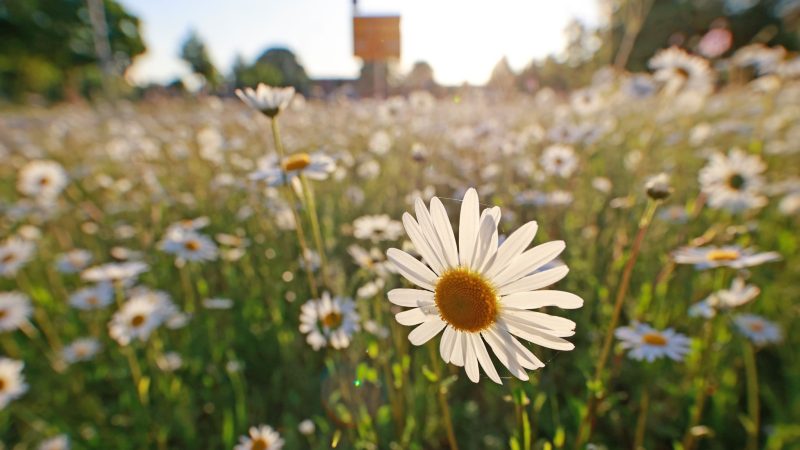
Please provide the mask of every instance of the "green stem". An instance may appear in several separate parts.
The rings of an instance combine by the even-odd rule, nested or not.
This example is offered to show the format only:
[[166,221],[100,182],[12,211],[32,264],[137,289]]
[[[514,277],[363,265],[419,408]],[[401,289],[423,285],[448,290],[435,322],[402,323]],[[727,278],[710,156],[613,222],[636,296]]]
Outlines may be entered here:
[[323,279],[329,288],[333,287],[330,279],[325,248],[318,216],[314,193],[305,175],[300,174],[300,177],[307,204],[307,211],[312,228],[312,232],[318,252],[320,256],[321,268]]
[[759,410],[760,408],[758,378],[755,353],[752,343],[746,343],[744,353],[744,360],[746,372],[747,386],[747,395],[748,411],[751,422],[747,430],[748,438],[746,450],[757,450],[758,446],[760,422]]
[[636,426],[635,437],[633,449],[636,450],[643,449],[647,418],[649,409],[649,402],[650,400],[649,391],[646,385],[645,385],[641,394],[639,413]]
[[441,383],[442,379],[441,374],[441,368],[439,358],[433,345],[429,344],[428,347],[432,364],[437,380],[436,389],[441,411],[445,425],[448,440],[451,450],[458,450],[458,445],[455,434],[450,411],[446,396],[446,390],[442,388]]
[[707,396],[710,372],[708,360],[710,359],[710,353],[713,342],[713,321],[708,321],[704,324],[702,353],[700,357],[700,366],[699,380],[692,413],[689,424],[685,433],[682,444],[683,450],[690,450],[694,447],[695,437],[692,430],[699,425]]
[[191,275],[189,272],[188,262],[184,262],[179,269],[181,281],[182,289],[186,298],[186,312],[190,314],[194,313],[196,309],[196,299],[195,292],[191,280]]

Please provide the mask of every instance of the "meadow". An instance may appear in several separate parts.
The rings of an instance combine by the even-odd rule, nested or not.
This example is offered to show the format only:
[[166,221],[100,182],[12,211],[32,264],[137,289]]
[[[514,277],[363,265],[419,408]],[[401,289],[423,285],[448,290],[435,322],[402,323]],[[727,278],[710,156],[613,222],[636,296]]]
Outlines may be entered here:
[[[441,99],[424,92],[381,100],[338,98],[323,102],[280,91],[241,93],[245,100],[209,96],[6,110],[0,119],[0,448],[146,449],[220,448],[469,449],[800,449],[800,362],[797,357],[800,179],[800,81],[793,72],[770,71],[750,81],[732,75],[717,83],[707,62],[673,56],[652,75],[600,71],[586,89],[566,94],[543,89],[532,95],[467,88]],[[517,287],[541,294],[512,294],[498,282],[503,256],[520,265]],[[463,235],[486,247],[483,264],[477,251],[464,256]],[[448,226],[453,226],[460,254],[448,253]],[[549,250],[539,265],[522,260]]]

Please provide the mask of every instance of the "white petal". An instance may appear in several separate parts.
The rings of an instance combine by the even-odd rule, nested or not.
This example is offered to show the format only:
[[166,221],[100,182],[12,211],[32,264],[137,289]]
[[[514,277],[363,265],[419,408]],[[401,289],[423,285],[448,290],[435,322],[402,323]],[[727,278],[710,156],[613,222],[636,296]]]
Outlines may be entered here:
[[435,305],[425,307],[409,309],[395,315],[395,318],[400,325],[411,326],[416,325],[433,319],[434,318],[438,317],[438,310]]
[[551,261],[559,255],[565,249],[565,243],[562,241],[552,241],[537,246],[524,252],[518,256],[504,269],[498,274],[493,279],[496,286],[500,287],[516,280],[523,276],[530,274]]
[[499,225],[501,217],[501,210],[499,207],[495,206],[496,207],[488,208],[484,211],[488,211],[488,215],[489,213],[494,219],[495,223]]
[[427,306],[434,303],[434,296],[433,292],[423,290],[398,288],[388,292],[387,297],[390,302],[396,305],[406,307],[414,307]]
[[529,291],[538,289],[552,285],[565,277],[569,270],[566,266],[560,266],[521,278],[502,287],[498,290],[498,294],[502,296],[523,291]]
[[480,226],[477,241],[476,249],[473,256],[473,260],[470,266],[474,271],[482,272],[483,266],[496,254],[498,241],[497,230],[497,224],[492,216],[485,210],[481,218]]
[[491,380],[498,384],[503,384],[486,349],[480,334],[476,333],[473,333],[469,335],[474,347],[477,358],[480,365]]
[[415,202],[415,208],[417,221],[422,231],[423,235],[429,244],[433,252],[434,252],[446,269],[451,267],[446,257],[445,251],[435,227],[430,212],[421,199],[417,198]]
[[466,192],[462,203],[460,212],[459,235],[459,257],[460,265],[467,267],[472,260],[479,227],[479,204],[477,192],[474,188],[470,188]]
[[[528,374],[520,364],[513,348],[512,345],[504,343],[499,337],[495,328],[491,328],[480,333],[487,342],[498,359],[513,375],[521,380],[526,381],[529,379]],[[515,339],[507,333],[505,333],[510,339]]]
[[415,248],[420,254],[428,265],[439,275],[444,271],[444,266],[442,261],[426,238],[418,222],[408,213],[404,213],[402,220],[405,229]]
[[480,376],[478,362],[474,345],[471,339],[471,334],[464,333],[466,341],[465,370],[470,380],[475,383],[479,382]]
[[457,335],[455,329],[451,326],[447,326],[444,331],[440,343],[440,354],[445,363],[449,363],[449,360],[456,342],[456,337]]
[[433,291],[438,276],[422,263],[404,251],[394,248],[390,248],[387,252],[387,257],[394,265],[400,274],[413,283],[423,288]]
[[510,333],[521,338],[541,346],[558,350],[569,351],[574,349],[574,344],[561,338],[549,334],[546,330],[542,330],[524,323],[516,319],[512,316],[503,316],[502,320]]
[[534,311],[520,310],[506,310],[502,313],[506,316],[512,316],[516,319],[523,320],[533,326],[539,328],[543,328],[547,330],[564,331],[573,331],[576,326],[575,322],[569,319]]
[[447,214],[446,210],[441,202],[437,197],[432,197],[430,204],[430,210],[434,226],[437,232],[444,251],[445,258],[451,268],[459,265],[458,251],[454,233]]
[[456,331],[455,344],[453,350],[449,359],[450,363],[460,367],[464,367],[466,348],[466,337],[465,333],[460,331]]
[[418,346],[427,342],[442,330],[446,326],[445,322],[438,318],[434,318],[423,323],[412,330],[408,337],[409,341],[414,345]]
[[532,242],[538,229],[538,225],[536,221],[531,221],[522,226],[509,236],[498,249],[496,258],[492,265],[488,267],[485,273],[487,277],[492,278],[511,263],[517,256],[521,255],[524,251]]
[[583,306],[583,299],[574,294],[568,292],[553,290],[538,290],[536,291],[520,292],[508,295],[501,298],[501,304],[506,307],[521,309],[535,309],[550,306],[555,306],[564,309],[575,309]]

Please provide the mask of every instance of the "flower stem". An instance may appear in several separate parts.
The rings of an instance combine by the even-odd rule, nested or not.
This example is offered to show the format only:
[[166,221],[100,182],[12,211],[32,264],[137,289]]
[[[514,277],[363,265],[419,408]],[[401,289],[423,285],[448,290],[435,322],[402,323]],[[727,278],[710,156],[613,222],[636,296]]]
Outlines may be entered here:
[[748,411],[751,423],[747,429],[748,438],[746,450],[758,450],[758,439],[760,423],[759,411],[760,407],[759,398],[759,392],[757,368],[756,364],[755,351],[752,344],[748,342],[745,346],[744,357],[747,385],[747,395]]
[[438,355],[437,356],[435,346],[429,344],[428,347],[432,364],[437,380],[436,389],[441,411],[445,425],[449,445],[451,450],[457,450],[459,449],[454,430],[450,411],[446,396],[446,390],[442,388],[441,384],[442,380],[441,373],[441,368]]
[[[623,269],[622,277],[617,291],[611,319],[605,335],[603,345],[591,385],[596,387],[601,382],[612,346],[614,333],[618,322],[631,280],[632,272],[641,248],[644,238],[658,206],[659,201],[649,200],[647,207],[640,220],[638,230],[627,261]],[[598,393],[591,391],[586,412],[580,425],[575,443],[575,449],[580,449],[585,442],[590,438],[598,401]]]
[[188,262],[184,262],[180,268],[180,275],[182,287],[185,296],[187,300],[186,303],[186,312],[192,315],[195,311],[196,307],[195,291],[191,281],[191,276],[189,272]]
[[305,175],[300,174],[300,177],[307,204],[307,211],[312,228],[312,232],[318,252],[320,256],[321,268],[323,279],[329,288],[332,288],[325,249],[324,243],[321,231],[314,193]]
[[708,321],[704,324],[702,353],[700,359],[700,379],[695,398],[690,422],[685,433],[682,444],[683,450],[690,450],[694,447],[695,437],[692,430],[699,425],[706,400],[706,394],[708,389],[709,377],[708,361],[713,340],[713,321]]
[[647,418],[649,410],[650,397],[648,388],[645,384],[642,391],[640,400],[639,415],[637,420],[633,450],[643,449]]

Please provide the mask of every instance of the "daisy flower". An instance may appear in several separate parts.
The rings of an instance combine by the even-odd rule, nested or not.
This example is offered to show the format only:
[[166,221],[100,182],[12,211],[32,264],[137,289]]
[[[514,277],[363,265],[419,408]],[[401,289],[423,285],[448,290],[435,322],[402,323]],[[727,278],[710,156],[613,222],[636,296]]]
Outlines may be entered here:
[[240,99],[249,106],[259,111],[270,118],[274,118],[289,105],[295,93],[294,87],[274,87],[259,83],[255,90],[249,87],[245,88],[244,90],[238,89],[235,92]]
[[298,424],[298,431],[305,436],[309,436],[315,433],[315,426],[314,422],[309,419],[305,419]]
[[768,262],[777,261],[781,259],[781,255],[776,252],[762,252],[758,253],[752,248],[743,249],[739,246],[725,246],[721,247],[711,246],[706,247],[683,247],[675,251],[672,255],[675,262],[679,264],[693,264],[697,270],[720,267],[730,267],[736,269],[742,269],[748,267],[756,266]]
[[69,304],[76,309],[87,310],[101,309],[107,306],[113,301],[114,293],[113,285],[109,282],[100,282],[93,286],[82,288],[71,294],[69,298]]
[[299,329],[303,334],[307,334],[307,343],[313,347],[315,351],[328,345],[336,349],[342,349],[349,346],[351,337],[359,328],[359,316],[355,309],[355,303],[351,298],[343,297],[331,297],[328,292],[324,292],[320,299],[313,299],[308,301],[301,307],[300,324]]
[[34,310],[27,295],[17,292],[2,292],[0,295],[0,332],[17,330],[23,325],[27,323]]
[[718,209],[725,209],[735,213],[763,207],[767,204],[767,199],[761,192],[764,186],[762,174],[766,169],[764,162],[756,155],[749,155],[740,149],[734,148],[729,151],[727,155],[719,152],[712,155],[707,165],[700,170],[699,177],[702,192],[708,196],[708,203],[711,208]]
[[210,222],[209,218],[205,216],[203,216],[193,219],[187,219],[176,222],[169,225],[164,235],[169,235],[176,232],[182,232],[197,231],[207,226]]
[[128,345],[134,338],[144,342],[149,338],[150,334],[177,311],[167,294],[157,291],[145,291],[135,295],[122,306],[114,315],[108,326],[110,336],[121,345]]
[[230,309],[233,305],[233,300],[226,298],[206,298],[208,299],[203,299],[202,303],[203,307],[207,309],[224,310]]
[[777,343],[781,342],[783,338],[781,328],[775,323],[767,320],[760,316],[752,314],[742,314],[733,318],[734,323],[739,331],[751,341],[755,344],[761,346],[772,343]]
[[655,200],[663,200],[669,197],[673,190],[670,184],[670,177],[665,173],[659,173],[659,174],[649,177],[645,183],[645,191],[649,197]]
[[24,366],[24,362],[6,358],[0,356],[0,410],[4,409],[10,402],[20,397],[28,390],[28,386],[25,382],[22,370]]
[[576,170],[578,162],[574,151],[571,146],[561,145],[551,145],[545,149],[540,159],[540,163],[544,171],[548,174],[553,175],[557,175],[563,178],[567,178]]
[[68,436],[63,434],[58,436],[48,439],[40,443],[38,450],[70,450],[70,442]]
[[250,179],[256,181],[263,181],[273,187],[292,182],[301,175],[313,180],[325,180],[336,168],[335,160],[322,152],[309,153],[299,152],[286,157],[281,161],[274,155],[259,160],[259,168],[254,172],[250,174]]
[[67,175],[62,166],[58,162],[47,160],[38,160],[29,162],[21,169],[17,185],[18,191],[24,195],[35,198],[40,201],[47,202],[54,200],[60,194],[67,184]]
[[234,450],[278,450],[282,449],[284,445],[284,441],[280,436],[280,434],[269,426],[265,425],[261,425],[258,427],[251,427],[249,431],[249,436],[240,436],[240,443],[234,447]]
[[417,327],[407,336],[413,345],[422,345],[441,332],[440,353],[444,361],[465,368],[470,381],[476,382],[480,379],[479,366],[495,383],[502,384],[484,343],[488,343],[497,358],[513,375],[522,380],[529,379],[525,369],[535,370],[545,365],[517,340],[517,337],[556,350],[572,350],[574,345],[562,338],[574,335],[575,323],[567,319],[529,310],[549,306],[571,309],[582,307],[583,300],[574,294],[552,290],[538,290],[560,281],[569,271],[564,265],[543,271],[539,270],[559,255],[565,247],[564,241],[548,242],[526,251],[537,231],[537,222],[527,222],[499,245],[497,228],[501,213],[498,206],[480,212],[477,192],[471,187],[465,194],[461,207],[458,245],[444,205],[436,196],[431,199],[429,210],[420,198],[416,202],[416,220],[408,212],[402,217],[405,229],[424,263],[405,252],[394,248],[388,250],[387,255],[400,274],[421,289],[394,289],[388,293],[389,301],[399,306],[412,308],[396,315],[396,320],[403,325]]
[[90,338],[81,338],[77,339],[62,349],[62,357],[66,363],[71,364],[78,362],[92,360],[101,348],[101,344],[97,339],[89,337]]
[[677,47],[671,48],[659,51],[649,62],[650,68],[655,70],[654,79],[666,84],[666,93],[674,93],[679,90],[683,90],[701,93],[709,93],[713,90],[714,76],[707,59],[692,55]]
[[661,331],[657,330],[646,324],[636,323],[631,326],[618,328],[615,332],[615,336],[622,341],[622,347],[629,350],[628,357],[637,360],[646,360],[650,362],[660,358],[667,357],[675,361],[682,361],[689,352],[691,340],[686,336],[676,332],[671,328]]
[[399,221],[393,220],[386,214],[378,215],[363,216],[356,219],[353,223],[354,229],[353,233],[356,238],[361,239],[369,239],[373,242],[377,242],[385,240],[397,240],[403,233],[402,225]]
[[760,290],[757,286],[746,284],[743,278],[737,277],[732,281],[730,289],[722,289],[712,294],[702,301],[692,306],[689,312],[691,316],[700,316],[706,318],[710,318],[714,316],[717,310],[731,309],[740,306],[749,302],[759,295]]
[[11,277],[15,276],[18,270],[32,258],[35,248],[35,243],[15,237],[10,237],[0,245],[0,276]]
[[156,363],[160,370],[164,372],[173,372],[179,369],[183,366],[183,360],[180,354],[173,351],[157,356]]
[[119,263],[108,263],[91,267],[83,271],[81,276],[84,281],[99,283],[104,282],[122,283],[126,285],[133,283],[139,275],[149,270],[149,266],[145,263],[137,261],[131,261]]
[[208,237],[194,231],[179,231],[175,230],[164,237],[159,244],[159,248],[164,252],[175,255],[179,259],[190,261],[211,261],[216,260],[218,253],[217,245]]
[[92,255],[88,250],[82,249],[74,249],[70,251],[59,255],[56,261],[56,267],[59,272],[66,274],[71,274],[79,272],[87,267],[92,259]]

